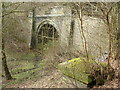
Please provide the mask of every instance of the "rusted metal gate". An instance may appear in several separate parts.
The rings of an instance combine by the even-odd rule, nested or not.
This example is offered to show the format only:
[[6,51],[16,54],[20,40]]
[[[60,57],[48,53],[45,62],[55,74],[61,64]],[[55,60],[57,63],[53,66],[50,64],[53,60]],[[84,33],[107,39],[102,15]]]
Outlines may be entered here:
[[42,56],[44,56],[45,53],[46,55],[45,51],[50,50],[48,49],[53,50],[51,52],[55,51],[54,50],[54,46],[58,44],[59,40],[58,38],[59,38],[58,32],[57,32],[56,28],[52,25],[48,23],[45,23],[47,24],[43,24],[39,29],[38,36],[38,50],[40,51]]

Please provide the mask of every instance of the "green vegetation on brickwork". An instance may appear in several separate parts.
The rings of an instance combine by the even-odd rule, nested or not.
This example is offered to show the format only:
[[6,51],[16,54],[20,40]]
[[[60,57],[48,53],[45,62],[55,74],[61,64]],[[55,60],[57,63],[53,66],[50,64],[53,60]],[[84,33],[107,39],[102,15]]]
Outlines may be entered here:
[[[94,77],[90,74],[92,70],[91,69],[93,68],[90,68],[94,65],[96,65],[96,62],[93,60],[92,59],[90,60],[89,61],[82,57],[78,58],[77,58],[67,61],[68,62],[64,62],[58,65],[58,68],[66,75],[73,78],[86,84],[87,84],[91,83],[94,79]],[[106,65],[108,65],[102,62],[100,63],[105,66]],[[95,68],[98,69],[100,68]]]

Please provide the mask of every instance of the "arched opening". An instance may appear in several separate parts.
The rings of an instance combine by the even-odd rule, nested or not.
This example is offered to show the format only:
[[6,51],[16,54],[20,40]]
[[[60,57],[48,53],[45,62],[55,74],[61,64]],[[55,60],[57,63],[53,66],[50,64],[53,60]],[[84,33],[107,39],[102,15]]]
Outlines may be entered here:
[[48,23],[46,23],[42,25],[39,30],[38,35],[38,43],[39,47],[37,48],[42,49],[48,48],[51,44],[52,46],[57,40],[58,42],[58,37],[59,37],[58,33],[55,27],[52,25]]

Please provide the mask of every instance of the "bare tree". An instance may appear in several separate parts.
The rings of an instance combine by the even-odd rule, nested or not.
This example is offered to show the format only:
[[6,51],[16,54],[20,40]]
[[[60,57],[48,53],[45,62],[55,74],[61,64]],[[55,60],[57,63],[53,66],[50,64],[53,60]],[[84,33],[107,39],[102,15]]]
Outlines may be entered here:
[[[111,79],[109,78],[112,71],[109,70],[111,69],[110,66],[111,65],[110,61],[113,56],[112,57],[113,50],[114,38],[116,38],[116,32],[115,34],[116,30],[116,26],[115,24],[117,23],[117,19],[115,18],[116,14],[116,4],[118,3],[111,3],[101,2],[95,3],[87,2],[89,3],[76,2],[78,3],[74,3],[75,8],[73,9],[75,9],[78,16],[79,17],[80,25],[81,30],[80,31],[82,35],[84,42],[84,46],[86,57],[89,61],[89,56],[87,48],[87,43],[86,38],[84,33],[83,20],[83,15],[87,13],[85,13],[86,12],[84,8],[85,6],[85,9],[87,5],[89,8],[87,8],[88,10],[87,12],[88,14],[86,15],[91,16],[97,17],[102,19],[107,27],[108,36],[109,40],[109,49],[108,53],[109,53],[107,61],[108,65],[107,73],[108,75],[107,79]],[[95,9],[97,8],[97,13],[93,12],[95,10],[91,10],[91,8],[91,7]],[[118,33],[118,39],[119,37],[119,31]],[[118,52],[116,53],[119,53],[119,49]],[[91,11],[91,14],[90,12]]]
[[88,61],[89,59],[88,48],[87,50],[88,46],[87,48],[87,42],[86,37],[84,32],[83,21],[83,6],[84,6],[82,2],[76,2],[78,3],[73,3],[74,7],[75,10],[79,19],[80,23],[80,32],[82,36],[84,44],[83,42],[83,44],[85,52],[86,58]]
[[[120,67],[120,27],[118,23],[118,28],[118,29],[116,43],[117,41],[116,47],[117,45],[116,52],[116,59],[118,64],[117,69],[116,73],[117,72],[118,72],[118,76],[119,78],[120,76],[120,69],[119,71]],[[120,9],[120,2],[117,3],[118,9],[118,22],[119,24],[120,22],[120,15],[119,17],[120,11],[119,13]],[[118,88],[120,88],[120,84],[118,84]],[[120,82],[120,79],[118,78],[118,82]]]
[[[9,70],[7,63],[7,59],[5,49],[5,39],[4,41],[5,37],[4,38],[5,35],[5,31],[6,33],[5,29],[6,27],[6,23],[8,23],[8,21],[5,21],[6,16],[8,16],[13,13],[15,12],[15,10],[23,3],[4,3],[3,1],[2,6],[2,64],[5,74],[6,79],[8,80],[13,79]],[[14,6],[16,7],[13,8],[9,8],[13,6]]]
[[[5,74],[7,80],[13,79],[12,78],[11,73],[9,71],[6,59],[7,59],[6,56],[5,50],[4,46],[5,48],[4,37],[4,30],[2,30],[2,64]],[[5,14],[1,13],[3,14],[2,17],[2,23],[4,26],[4,16],[8,14]],[[3,2],[2,5],[3,11],[5,7]]]
[[114,29],[116,29],[115,24],[117,23],[117,19],[114,18],[117,17],[113,15],[116,14],[114,10],[113,10],[116,6],[117,3],[111,3],[103,2],[99,2],[97,3],[89,3],[90,6],[94,8],[97,8],[98,12],[98,14],[96,16],[102,19],[106,25],[108,29],[107,30],[109,37],[109,49],[108,62],[108,66],[110,66],[110,60],[113,56],[112,57],[113,49],[112,51],[113,47],[113,39],[114,39],[116,34],[113,32],[117,31]]

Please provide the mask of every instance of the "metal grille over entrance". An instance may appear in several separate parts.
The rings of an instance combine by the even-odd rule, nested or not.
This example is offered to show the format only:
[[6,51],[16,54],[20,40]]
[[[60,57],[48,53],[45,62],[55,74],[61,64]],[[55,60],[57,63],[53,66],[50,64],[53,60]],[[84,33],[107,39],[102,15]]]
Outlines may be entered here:
[[54,46],[54,44],[57,40],[58,42],[58,36],[59,38],[58,33],[55,27],[52,25],[48,23],[44,24],[43,24],[39,30],[38,35],[38,48],[42,50],[44,49],[48,49],[50,46]]

